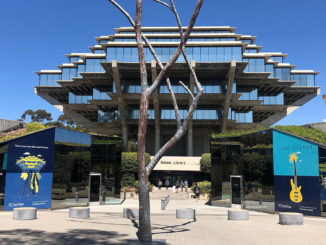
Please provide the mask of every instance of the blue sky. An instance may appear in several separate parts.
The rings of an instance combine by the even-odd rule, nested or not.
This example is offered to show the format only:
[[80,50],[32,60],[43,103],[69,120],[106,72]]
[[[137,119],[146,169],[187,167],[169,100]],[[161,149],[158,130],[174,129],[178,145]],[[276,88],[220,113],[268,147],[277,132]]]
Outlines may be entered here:
[[[38,77],[34,72],[43,69],[56,69],[56,65],[68,62],[64,55],[73,52],[89,52],[88,47],[96,44],[94,37],[114,33],[114,27],[129,26],[129,24],[119,11],[106,0],[58,0],[54,1],[44,0],[11,0],[9,1],[0,1],[0,80],[1,87],[0,100],[0,118],[16,120],[27,109],[44,109],[52,113],[54,120],[62,113],[34,93],[34,88],[38,83]],[[326,47],[325,42],[326,36],[325,19],[326,1],[320,0],[301,0],[291,1],[277,0],[271,1],[251,0],[205,0],[196,25],[227,25],[236,27],[237,33],[257,36],[255,44],[264,46],[262,51],[282,52],[289,54],[285,61],[297,65],[296,69],[311,69],[321,72],[316,78],[316,85],[321,87],[321,94],[325,93],[324,88],[326,60]],[[326,116],[326,107],[321,95],[315,98],[282,120],[278,124],[300,124],[322,121]],[[172,15],[164,8],[149,0],[144,0],[143,26],[172,26],[176,24]],[[183,25],[186,25],[195,5],[196,0],[175,0]],[[135,0],[117,0],[134,15]]]

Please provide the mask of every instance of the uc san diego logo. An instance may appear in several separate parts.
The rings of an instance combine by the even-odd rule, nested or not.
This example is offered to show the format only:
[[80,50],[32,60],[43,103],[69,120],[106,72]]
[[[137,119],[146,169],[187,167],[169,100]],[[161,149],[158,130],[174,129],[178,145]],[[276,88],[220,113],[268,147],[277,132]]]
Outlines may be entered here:
[[26,187],[28,192],[33,194],[34,196],[39,190],[39,184],[41,177],[40,170],[46,165],[46,161],[43,160],[41,155],[33,156],[31,156],[29,152],[25,152],[22,158],[21,156],[19,160],[17,160],[16,165],[20,167],[22,171],[20,178],[24,180],[25,183],[24,192],[26,195]]

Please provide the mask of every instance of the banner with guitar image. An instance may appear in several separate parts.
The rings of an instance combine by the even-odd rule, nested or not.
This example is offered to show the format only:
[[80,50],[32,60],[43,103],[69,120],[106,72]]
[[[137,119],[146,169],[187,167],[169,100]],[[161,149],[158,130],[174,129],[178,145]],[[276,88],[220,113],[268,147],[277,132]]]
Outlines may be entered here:
[[319,171],[318,149],[318,145],[297,137],[274,130],[273,133],[273,150],[274,172],[275,211],[280,211],[299,212],[307,215],[320,216],[320,194]]

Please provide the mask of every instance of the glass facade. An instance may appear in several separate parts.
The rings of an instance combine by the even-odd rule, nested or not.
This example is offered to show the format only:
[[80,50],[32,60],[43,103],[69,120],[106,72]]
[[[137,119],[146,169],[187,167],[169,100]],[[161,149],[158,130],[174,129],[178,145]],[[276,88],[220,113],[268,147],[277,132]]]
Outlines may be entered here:
[[105,72],[104,68],[102,67],[101,62],[105,62],[105,59],[86,59],[86,65],[85,72]]
[[55,81],[61,80],[61,73],[49,73],[47,74],[43,73],[39,75],[39,86],[62,86]]
[[108,94],[108,93],[112,93],[112,88],[111,90],[107,88],[106,89],[102,89],[98,88],[99,89],[93,88],[93,95],[92,99],[95,100],[111,100],[111,98]]
[[[90,188],[89,177],[92,172],[102,176],[99,191],[99,204],[110,204],[110,199],[120,199],[121,163],[121,151],[122,139],[115,137],[95,136],[61,128],[50,128],[45,130],[14,139],[4,143],[0,143],[0,210],[4,210],[4,204],[6,205],[5,210],[11,210],[7,207],[16,206],[44,205],[37,208],[49,208],[55,209],[89,205],[90,199]],[[16,159],[22,159],[21,152],[25,152],[24,156],[32,156],[35,154],[34,158],[45,158],[45,165],[42,171],[38,175],[40,176],[37,184],[38,190],[27,195],[27,185],[30,180],[27,177],[26,184],[22,176],[22,169],[19,168],[17,173],[13,172],[16,167]],[[6,176],[10,184],[6,187]],[[43,153],[36,156],[37,153]],[[45,207],[44,203],[49,205]],[[19,149],[23,147],[27,149]],[[11,185],[15,182],[15,186]]]
[[70,92],[69,91],[68,98],[68,103],[71,104],[90,104],[89,100],[92,100],[92,95],[75,95],[74,93]]
[[305,86],[310,87],[315,86],[315,78],[314,74],[291,74],[291,80],[297,82],[292,86]]
[[[137,108],[131,108],[126,111],[126,115],[127,119],[139,119],[139,109]],[[147,116],[148,120],[155,119],[154,109],[148,109]]]
[[118,109],[110,109],[112,110],[102,111],[103,110],[98,110],[98,122],[112,122],[112,121],[120,118],[120,114]]
[[243,112],[241,111],[237,111],[233,109],[231,109],[231,113],[228,114],[228,119],[236,121],[238,123],[253,123],[253,115],[252,111]]
[[285,94],[281,93],[280,94],[272,96],[258,96],[258,100],[261,100],[262,101],[262,105],[284,105],[284,95]]
[[248,62],[248,64],[244,70],[244,72],[265,72],[265,62],[264,58],[244,58],[243,61]]
[[241,95],[238,100],[257,100],[258,95],[258,91],[257,88],[251,87],[238,87],[237,89],[237,93]]
[[287,81],[290,80],[290,68],[274,68],[274,77],[276,77],[280,79],[281,80]]
[[[218,41],[222,42],[227,41],[236,41],[236,38],[229,37],[227,38],[221,38],[217,37],[211,38],[199,37],[197,38],[188,38],[188,41],[186,42],[203,42]],[[148,40],[151,42],[180,42],[180,39],[178,38],[156,38],[148,37]],[[117,38],[113,40],[116,42],[136,42],[135,38]]]
[[55,139],[54,167],[53,172],[52,197],[52,209],[65,208],[73,206],[84,206],[88,205],[90,192],[89,185],[89,177],[90,173],[99,173],[102,175],[100,193],[100,204],[107,204],[109,198],[120,198],[121,146],[121,140],[117,138],[111,138],[103,136],[95,136],[58,128],[56,128]]
[[271,130],[265,130],[254,134],[232,137],[217,138],[211,140],[211,172],[212,190],[211,194],[212,198],[212,205],[231,206],[231,198],[230,175],[243,175],[243,205],[246,209],[270,212],[274,212],[273,167],[273,139]]
[[71,78],[76,78],[77,76],[77,68],[62,68],[62,75],[61,80],[66,81],[70,81],[73,79]]
[[[242,47],[187,47],[186,52],[189,60],[195,60],[198,62],[228,62],[233,59],[233,60],[240,61],[242,60]],[[117,60],[119,62],[138,62],[138,53],[136,47],[107,47],[107,61]],[[163,63],[164,62],[168,62],[175,52],[177,47],[154,47],[155,51]],[[150,62],[154,59],[148,48],[144,48],[145,58],[146,62]],[[181,54],[176,62],[185,62],[183,57]]]

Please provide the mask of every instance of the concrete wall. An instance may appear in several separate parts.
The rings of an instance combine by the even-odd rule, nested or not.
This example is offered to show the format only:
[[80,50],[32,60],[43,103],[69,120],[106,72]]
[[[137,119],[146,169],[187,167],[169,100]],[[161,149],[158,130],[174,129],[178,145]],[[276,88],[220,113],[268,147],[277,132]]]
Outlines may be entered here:
[[304,125],[302,126],[307,127],[322,130],[320,131],[326,132],[326,122],[321,122],[319,123],[313,123]]
[[4,119],[0,119],[0,132],[5,131],[9,129],[17,127],[18,129],[20,124],[26,124],[21,122],[9,120]]

